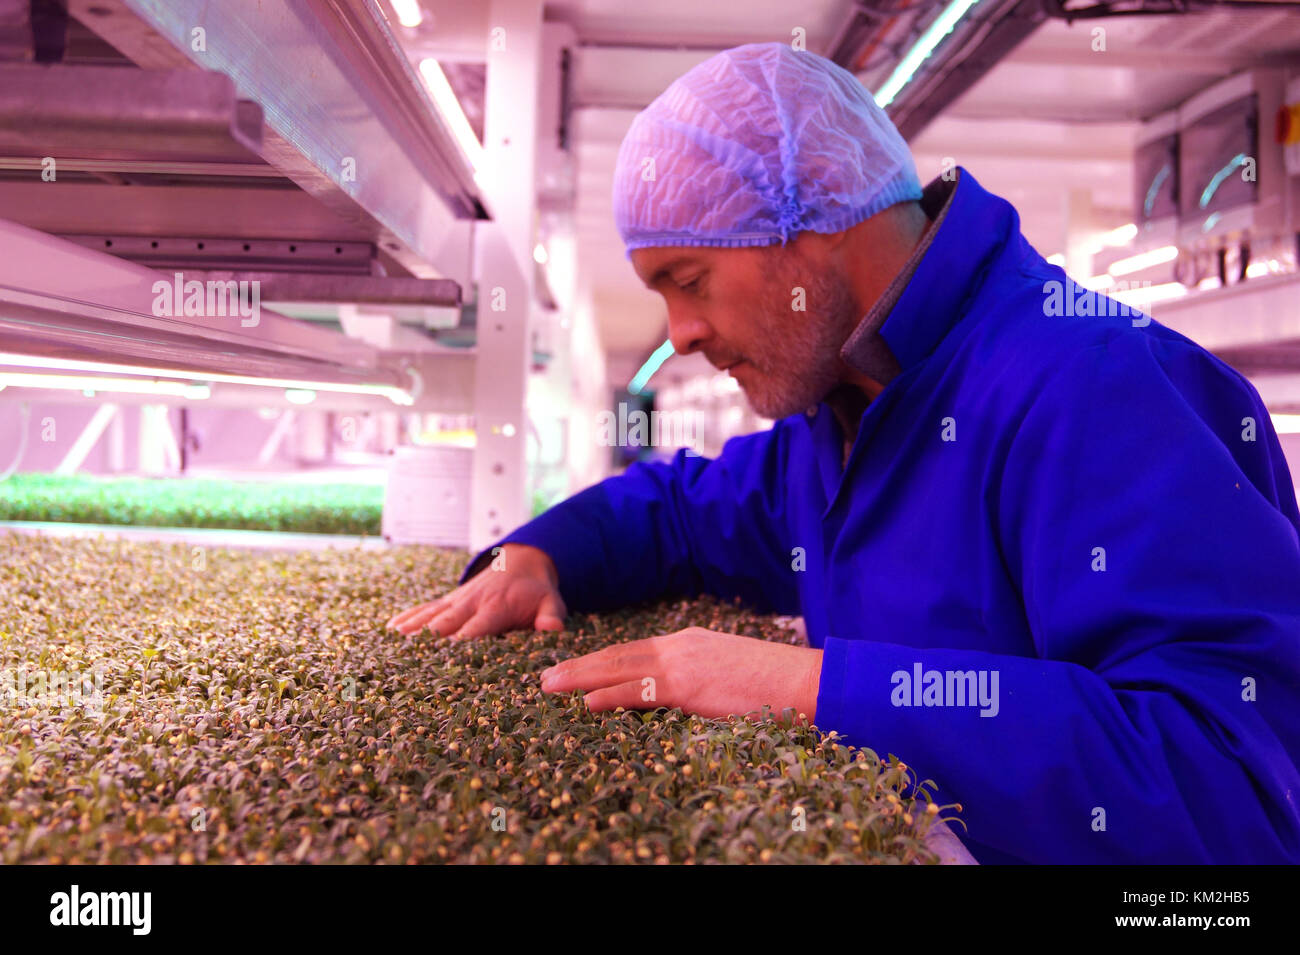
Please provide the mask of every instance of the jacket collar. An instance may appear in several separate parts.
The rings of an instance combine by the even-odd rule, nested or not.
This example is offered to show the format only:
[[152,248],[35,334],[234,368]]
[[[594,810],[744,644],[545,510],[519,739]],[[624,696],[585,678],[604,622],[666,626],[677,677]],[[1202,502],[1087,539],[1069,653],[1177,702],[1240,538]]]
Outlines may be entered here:
[[988,265],[1018,230],[1018,217],[1009,203],[985,191],[964,167],[956,167],[955,179],[936,178],[924,188],[920,203],[933,223],[904,268],[846,341],[840,355],[849,366],[883,384],[929,357],[964,314],[964,304],[977,289]]

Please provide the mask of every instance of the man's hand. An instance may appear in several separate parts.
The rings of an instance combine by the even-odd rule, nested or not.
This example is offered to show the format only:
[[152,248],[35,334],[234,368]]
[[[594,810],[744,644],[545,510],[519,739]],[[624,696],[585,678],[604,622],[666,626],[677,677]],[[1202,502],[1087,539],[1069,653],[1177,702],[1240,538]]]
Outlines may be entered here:
[[559,592],[557,571],[549,556],[539,549],[521,544],[505,544],[492,563],[465,583],[438,599],[409,609],[393,617],[386,626],[405,635],[418,634],[426,625],[433,632],[458,639],[466,639],[518,629],[563,630],[566,609]]
[[696,627],[670,634],[615,645],[559,663],[542,672],[542,689],[547,692],[586,691],[585,702],[592,711],[611,710],[620,706],[629,709],[649,709],[661,706],[674,707],[705,717],[760,714],[766,704],[778,719],[788,707],[811,722],[815,717],[822,656],[821,650],[780,644]]

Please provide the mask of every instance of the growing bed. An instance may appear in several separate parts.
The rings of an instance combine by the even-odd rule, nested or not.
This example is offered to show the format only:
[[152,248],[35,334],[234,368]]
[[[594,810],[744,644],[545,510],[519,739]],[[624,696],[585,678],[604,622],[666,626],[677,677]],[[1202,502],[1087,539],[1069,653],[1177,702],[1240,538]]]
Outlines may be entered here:
[[[451,587],[467,554],[419,548],[258,553],[132,541],[5,535],[0,580],[0,693],[7,705],[0,727],[0,862],[748,862],[931,862],[937,858],[926,838],[935,821],[956,812],[928,812],[929,795],[910,768],[843,745],[817,731],[765,721],[702,720],[673,711],[592,716],[577,695],[542,695],[537,674],[556,660],[614,642],[696,625],[783,641],[799,639],[775,621],[706,599],[570,618],[570,632],[524,633],[465,643],[384,632],[383,623],[395,612]],[[89,691],[101,673],[102,696],[54,700],[54,673],[75,674]],[[38,674],[47,682],[43,699],[32,691]]]

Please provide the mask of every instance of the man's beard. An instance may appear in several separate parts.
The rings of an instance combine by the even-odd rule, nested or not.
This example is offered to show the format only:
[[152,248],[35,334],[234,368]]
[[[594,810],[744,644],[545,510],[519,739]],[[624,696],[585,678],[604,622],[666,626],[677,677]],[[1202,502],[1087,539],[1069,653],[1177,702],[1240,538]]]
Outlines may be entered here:
[[[841,379],[840,350],[860,317],[849,289],[836,275],[812,275],[806,267],[783,263],[760,299],[773,303],[756,321],[759,333],[744,359],[750,367],[741,369],[737,376],[754,411],[767,419],[777,419],[802,412],[819,403]],[[806,312],[791,310],[796,285],[805,289]]]

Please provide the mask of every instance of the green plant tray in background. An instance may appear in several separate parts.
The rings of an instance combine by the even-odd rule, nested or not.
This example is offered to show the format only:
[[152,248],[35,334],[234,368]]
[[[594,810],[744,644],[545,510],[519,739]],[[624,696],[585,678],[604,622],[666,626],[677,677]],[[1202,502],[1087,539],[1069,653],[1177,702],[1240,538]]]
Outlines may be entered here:
[[109,478],[19,473],[0,483],[0,521],[63,522],[160,527],[220,528],[351,535],[380,536],[384,487],[371,485],[250,482],[234,482],[197,478]]
[[[771,720],[704,720],[673,710],[592,715],[579,694],[545,695],[537,674],[555,661],[621,641],[697,625],[774,640],[798,641],[776,621],[707,599],[669,602],[603,615],[574,614],[563,633],[521,632],[459,643],[425,634],[407,638],[383,629],[392,614],[450,589],[469,555],[430,548],[264,552],[209,549],[197,563],[189,545],[8,535],[0,571],[0,694],[7,706],[0,728],[0,862],[439,862],[484,863],[843,862],[907,863],[936,861],[926,837],[951,810],[929,811],[931,788],[902,763],[843,745],[832,735]],[[37,698],[31,690],[39,674],[51,690],[57,672],[90,692],[99,673],[103,692]],[[28,694],[15,696],[20,673]]]

